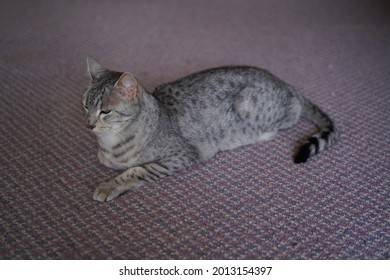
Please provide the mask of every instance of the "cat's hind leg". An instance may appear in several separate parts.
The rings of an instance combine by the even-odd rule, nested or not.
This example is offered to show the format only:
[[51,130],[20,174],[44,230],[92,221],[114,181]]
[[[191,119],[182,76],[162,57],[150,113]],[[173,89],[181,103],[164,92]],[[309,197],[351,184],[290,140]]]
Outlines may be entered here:
[[290,127],[297,122],[301,114],[302,108],[299,99],[295,96],[294,92],[289,90],[271,91],[264,90],[253,87],[246,87],[234,97],[234,108],[240,120],[248,126],[255,127],[262,130],[264,132],[271,132]]

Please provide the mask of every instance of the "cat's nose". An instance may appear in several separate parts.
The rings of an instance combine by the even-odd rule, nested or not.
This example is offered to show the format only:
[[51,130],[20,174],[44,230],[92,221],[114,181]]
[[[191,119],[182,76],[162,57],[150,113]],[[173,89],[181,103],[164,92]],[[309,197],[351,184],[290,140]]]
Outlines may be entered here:
[[93,130],[96,126],[97,125],[87,122],[86,125],[87,128],[91,130]]

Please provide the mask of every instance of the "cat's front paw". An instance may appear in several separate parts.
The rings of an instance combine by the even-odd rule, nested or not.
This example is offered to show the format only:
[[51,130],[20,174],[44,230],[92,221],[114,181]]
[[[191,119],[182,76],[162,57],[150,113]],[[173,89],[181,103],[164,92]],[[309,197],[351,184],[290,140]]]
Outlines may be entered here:
[[103,202],[106,201],[110,201],[119,196],[123,191],[121,191],[119,186],[113,181],[109,181],[99,185],[95,190],[93,195],[93,199],[97,201]]

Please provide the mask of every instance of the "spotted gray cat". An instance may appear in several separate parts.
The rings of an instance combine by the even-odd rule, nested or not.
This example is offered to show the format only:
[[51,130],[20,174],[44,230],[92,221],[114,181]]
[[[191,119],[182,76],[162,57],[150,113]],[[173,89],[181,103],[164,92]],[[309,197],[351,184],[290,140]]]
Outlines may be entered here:
[[310,157],[324,150],[334,142],[338,134],[334,123],[324,112],[297,92],[292,87],[265,70],[253,67],[244,66],[216,68],[199,72],[173,82],[158,86],[153,93],[148,93],[132,74],[112,71],[105,68],[92,58],[88,58],[87,63],[90,76],[90,84],[83,97],[86,124],[96,135],[99,146],[98,157],[101,163],[108,167],[125,171],[113,179],[98,186],[93,195],[94,199],[100,201],[110,201],[131,188],[159,180],[195,164],[208,160],[218,152],[270,139],[278,130],[292,127],[302,115],[311,121],[320,129],[304,143],[293,160],[297,163],[306,162]]

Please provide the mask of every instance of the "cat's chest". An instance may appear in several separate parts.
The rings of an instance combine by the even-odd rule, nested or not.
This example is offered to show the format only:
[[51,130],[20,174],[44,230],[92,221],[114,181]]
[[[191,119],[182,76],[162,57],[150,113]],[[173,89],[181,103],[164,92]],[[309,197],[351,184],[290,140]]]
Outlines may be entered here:
[[98,156],[100,162],[107,167],[119,170],[123,170],[132,167],[139,165],[140,152],[132,151],[127,151],[123,153],[123,156],[119,155],[119,156],[112,152],[108,152],[102,149],[99,149]]
[[121,141],[119,137],[117,135],[113,134],[109,133],[111,134],[107,134],[98,136],[98,143],[100,148],[105,151],[112,151],[114,146],[116,145]]
[[114,135],[107,135],[103,138],[101,137],[98,141],[99,145],[99,149],[98,156],[100,162],[104,165],[111,168],[118,169],[125,169],[134,166],[138,165],[142,149],[141,142],[135,135],[130,135],[126,137],[121,137],[119,138]]

